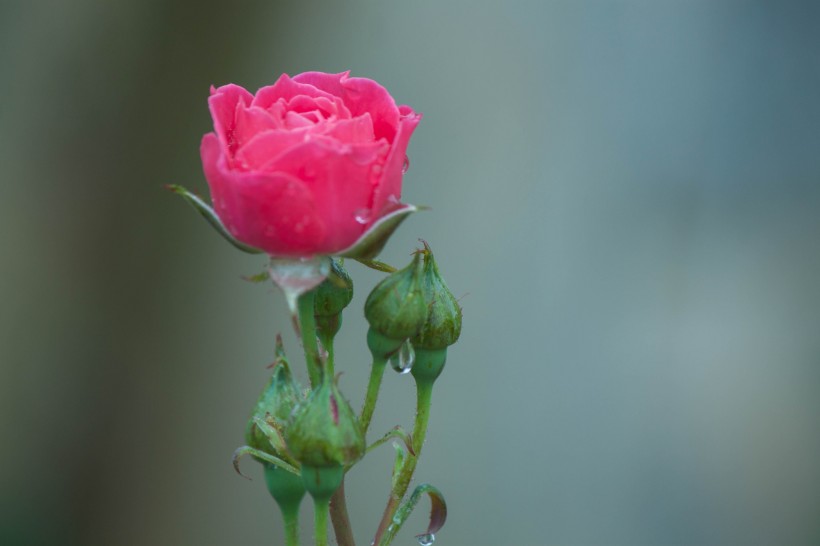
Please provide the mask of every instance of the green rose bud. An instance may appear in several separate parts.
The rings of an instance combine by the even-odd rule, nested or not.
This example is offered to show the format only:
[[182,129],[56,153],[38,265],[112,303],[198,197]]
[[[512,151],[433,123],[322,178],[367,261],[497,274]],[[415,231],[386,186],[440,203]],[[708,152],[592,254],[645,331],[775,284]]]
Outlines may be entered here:
[[273,437],[260,428],[258,420],[264,421],[273,429],[283,432],[293,410],[297,405],[300,399],[300,388],[293,379],[283,347],[281,337],[277,335],[276,360],[273,365],[273,371],[253,410],[245,430],[245,438],[246,444],[254,448],[272,455],[282,456],[284,446],[278,437]]
[[332,339],[340,329],[342,321],[342,312],[349,304],[353,297],[353,282],[340,261],[332,260],[329,276],[316,288],[314,311],[318,334],[326,341]]
[[427,317],[427,306],[422,292],[423,282],[423,256],[417,252],[408,266],[388,276],[377,285],[369,295],[365,304],[365,316],[369,323],[368,344],[375,357],[384,358],[395,352],[407,338],[415,336],[423,325]]
[[313,391],[305,402],[298,407],[287,430],[286,439],[289,450],[300,463],[315,466],[327,466],[335,464],[347,465],[359,459],[365,450],[364,439],[358,424],[357,418],[349,403],[344,398],[333,380],[328,377]]
[[455,343],[460,336],[462,323],[462,311],[457,301],[440,274],[432,252],[425,241],[422,253],[424,255],[422,292],[427,303],[427,318],[421,329],[411,340],[415,353],[415,360],[411,371],[417,381],[434,382],[441,373],[446,362],[447,347]]
[[422,292],[427,305],[427,317],[422,327],[411,340],[415,349],[424,349],[429,350],[444,349],[456,342],[460,336],[462,324],[462,311],[456,299],[441,276],[432,252],[425,241],[425,249],[420,252],[424,255],[423,264],[423,285]]

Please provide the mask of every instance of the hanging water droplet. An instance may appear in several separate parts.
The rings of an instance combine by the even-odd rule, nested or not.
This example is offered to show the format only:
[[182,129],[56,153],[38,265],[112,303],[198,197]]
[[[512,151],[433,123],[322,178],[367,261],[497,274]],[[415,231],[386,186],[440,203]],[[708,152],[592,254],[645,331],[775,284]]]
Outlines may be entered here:
[[371,214],[371,209],[362,208],[355,211],[354,219],[358,223],[364,225],[370,222]]
[[418,541],[420,546],[432,546],[435,541],[435,536],[432,532],[427,534],[417,535],[416,537]]
[[403,375],[410,372],[415,359],[415,352],[412,344],[409,339],[406,339],[399,349],[390,359],[391,367],[398,373]]
[[409,170],[410,166],[410,162],[409,157],[405,155],[405,156],[402,168],[402,172],[403,174],[407,172]]

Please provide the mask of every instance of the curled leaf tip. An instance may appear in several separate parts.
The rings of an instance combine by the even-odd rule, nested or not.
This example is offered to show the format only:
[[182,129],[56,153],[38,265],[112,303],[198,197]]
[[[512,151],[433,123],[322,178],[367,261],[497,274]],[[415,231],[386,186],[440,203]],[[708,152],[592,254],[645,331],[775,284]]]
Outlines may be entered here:
[[240,466],[240,460],[243,455],[247,453],[246,449],[250,446],[243,446],[234,451],[232,458],[232,463],[235,470],[238,475],[250,481],[253,481],[250,477],[242,473]]

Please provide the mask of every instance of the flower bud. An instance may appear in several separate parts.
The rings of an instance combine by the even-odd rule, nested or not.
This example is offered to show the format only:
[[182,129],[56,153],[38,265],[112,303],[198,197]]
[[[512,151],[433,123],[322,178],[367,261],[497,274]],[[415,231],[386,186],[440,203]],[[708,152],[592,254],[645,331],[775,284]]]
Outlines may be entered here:
[[460,336],[462,323],[462,311],[456,299],[447,286],[440,274],[432,252],[425,241],[425,249],[419,252],[424,255],[423,264],[423,277],[422,292],[427,305],[427,317],[422,327],[411,340],[415,349],[433,350],[440,349],[445,349],[456,342]]
[[293,378],[282,346],[281,336],[277,336],[276,358],[271,376],[257,401],[246,428],[245,436],[246,444],[254,448],[272,455],[280,456],[283,446],[274,444],[282,443],[271,438],[257,426],[257,419],[265,421],[277,430],[283,430],[300,398],[299,394],[300,390]]
[[427,317],[427,306],[422,292],[423,282],[423,257],[416,253],[411,264],[382,280],[371,292],[365,304],[365,315],[370,325],[368,336],[368,344],[374,355],[385,357],[397,350],[405,339],[415,336],[423,325]]
[[302,465],[313,467],[346,466],[356,461],[363,455],[365,448],[365,440],[354,411],[342,395],[332,378],[326,375],[322,382],[296,410],[292,420],[286,431],[286,440],[289,451]]
[[353,297],[353,284],[352,280],[342,265],[340,261],[332,260],[329,276],[316,288],[314,311],[318,333],[327,338],[332,339],[341,327],[341,313],[349,304]]
[[447,348],[459,339],[462,323],[462,311],[455,298],[440,275],[432,252],[425,241],[425,248],[420,252],[424,255],[423,274],[423,292],[427,307],[427,319],[421,329],[411,340],[415,353],[415,359],[411,372],[417,381],[434,382],[441,373],[446,362]]

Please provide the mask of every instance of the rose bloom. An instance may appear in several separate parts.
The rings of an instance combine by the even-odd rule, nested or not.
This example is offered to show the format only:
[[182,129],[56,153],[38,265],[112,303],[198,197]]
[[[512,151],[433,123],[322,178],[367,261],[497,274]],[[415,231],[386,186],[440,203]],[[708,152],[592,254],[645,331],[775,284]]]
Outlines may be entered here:
[[335,254],[349,247],[377,220],[400,206],[402,179],[408,142],[421,117],[408,106],[397,106],[389,93],[372,79],[348,77],[348,73],[334,74],[307,71],[292,78],[284,74],[271,86],[263,87],[254,95],[239,86],[231,84],[211,90],[209,104],[215,131],[204,135],[201,145],[201,156],[215,211],[229,232],[238,240],[275,256],[298,257]]

